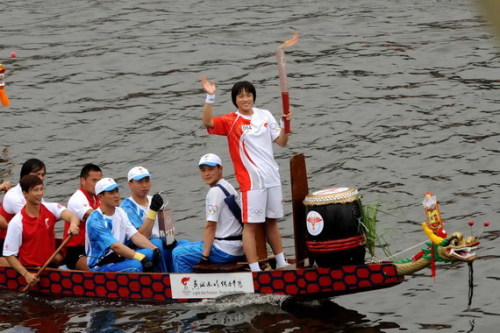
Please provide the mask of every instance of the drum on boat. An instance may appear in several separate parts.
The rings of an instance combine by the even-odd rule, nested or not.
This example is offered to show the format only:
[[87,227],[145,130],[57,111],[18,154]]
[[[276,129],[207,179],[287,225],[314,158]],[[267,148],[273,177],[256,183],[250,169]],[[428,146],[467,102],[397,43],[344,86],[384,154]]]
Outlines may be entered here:
[[315,192],[306,196],[303,202],[306,210],[306,246],[310,256],[316,263],[319,267],[331,267],[343,265],[360,264],[364,264],[365,250],[365,238],[361,224],[361,200],[356,188],[340,187],[338,188],[332,188]]

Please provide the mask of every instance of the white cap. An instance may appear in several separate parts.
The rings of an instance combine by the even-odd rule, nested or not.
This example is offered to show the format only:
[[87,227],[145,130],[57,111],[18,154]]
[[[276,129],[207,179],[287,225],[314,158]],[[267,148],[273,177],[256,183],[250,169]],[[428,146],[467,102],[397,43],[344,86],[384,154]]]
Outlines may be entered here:
[[128,173],[128,181],[135,180],[140,180],[146,177],[150,177],[149,171],[145,168],[141,166],[135,166],[137,167],[133,167]]
[[121,187],[121,185],[116,184],[116,182],[111,178],[103,178],[97,182],[95,186],[95,191],[96,195],[106,191],[111,191],[114,189],[118,187]]
[[204,165],[215,166],[217,165],[222,166],[222,164],[221,160],[217,155],[210,153],[201,157],[200,161],[199,162],[199,166]]

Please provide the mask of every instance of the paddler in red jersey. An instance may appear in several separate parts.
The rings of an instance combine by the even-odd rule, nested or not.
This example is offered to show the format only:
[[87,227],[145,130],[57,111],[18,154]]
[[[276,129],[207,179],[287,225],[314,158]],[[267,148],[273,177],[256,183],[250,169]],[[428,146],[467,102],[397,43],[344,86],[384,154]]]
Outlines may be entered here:
[[[95,185],[102,177],[102,172],[99,166],[92,164],[87,164],[82,169],[80,173],[80,187],[70,198],[66,207],[75,214],[80,220],[79,228],[80,230],[78,236],[73,236],[66,246],[65,264],[70,269],[85,270],[89,270],[87,263],[87,258],[85,252],[85,227],[88,216],[96,209],[100,206],[100,202],[95,192]],[[66,222],[64,228],[64,234],[67,238],[70,223]]]
[[[20,184],[17,185],[9,189],[3,198],[0,207],[0,256],[2,255],[2,251],[8,224],[13,217],[23,208],[26,203],[26,201],[21,189]],[[44,163],[41,160],[34,158],[29,159],[21,166],[20,179],[27,175],[34,175],[39,177],[43,181],[46,174],[46,168]],[[2,265],[4,260],[0,258],[0,263]]]
[[[283,147],[287,144],[289,136],[277,122],[272,114],[267,110],[254,107],[256,96],[255,87],[248,81],[237,82],[232,89],[231,95],[233,104],[237,107],[237,111],[213,118],[212,113],[216,89],[214,82],[202,77],[201,82],[203,88],[207,95],[202,115],[202,122],[209,134],[227,136],[229,150],[237,180],[240,186],[241,198],[242,220],[244,224],[243,235],[243,247],[247,260],[252,271],[261,271],[258,260],[256,236],[259,232],[262,223],[264,223],[265,236],[276,258],[277,268],[281,268],[288,265],[283,252],[281,236],[277,222],[283,215],[283,206],[282,191],[278,165],[274,159],[273,142]],[[291,113],[281,115],[281,120],[290,120]]]
[[[11,267],[24,277],[29,285],[35,284],[38,280],[34,273],[28,271],[26,267],[43,266],[55,251],[56,249],[55,233],[54,228],[56,222],[62,219],[70,222],[69,232],[74,235],[78,235],[79,231],[78,225],[79,221],[78,217],[73,213],[60,204],[43,202],[44,190],[43,182],[38,176],[28,175],[21,179],[20,184],[23,194],[26,200],[26,205],[12,219],[9,224],[3,250],[3,253]],[[56,267],[63,263],[63,256],[59,254],[55,256],[50,265]]]

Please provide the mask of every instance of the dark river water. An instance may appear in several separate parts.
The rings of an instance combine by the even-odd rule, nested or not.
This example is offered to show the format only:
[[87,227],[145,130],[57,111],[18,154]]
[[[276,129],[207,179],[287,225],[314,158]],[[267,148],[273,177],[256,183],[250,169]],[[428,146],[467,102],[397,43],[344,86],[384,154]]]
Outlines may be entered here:
[[[287,255],[293,255],[288,159],[297,152],[306,154],[310,189],[318,190],[338,185],[357,187],[366,203],[381,202],[378,228],[394,254],[426,240],[419,224],[426,218],[420,201],[427,190],[437,195],[448,231],[470,232],[467,221],[474,220],[473,234],[479,234],[484,220],[492,223],[482,234],[478,260],[474,264],[474,296],[468,308],[468,265],[439,265],[435,282],[426,269],[396,287],[311,303],[293,303],[282,297],[235,297],[196,304],[149,305],[82,299],[50,299],[0,291],[1,330],[16,332],[46,331],[131,332],[154,331],[185,332],[430,332],[497,332],[500,321],[500,269],[498,216],[500,212],[500,54],[490,30],[470,0],[379,0],[257,1],[17,0],[0,4],[0,62],[7,68],[5,79],[12,106],[0,109],[0,177],[17,182],[21,164],[30,157],[41,158],[48,167],[46,200],[64,203],[77,188],[80,168],[90,162],[100,165],[106,175],[125,185],[128,169],[143,164],[154,176],[154,191],[166,191],[175,214],[177,237],[198,241],[202,237],[204,197],[207,189],[198,176],[197,161],[206,152],[218,153],[226,163],[225,174],[235,184],[225,138],[207,135],[199,120],[205,97],[198,80],[202,74],[217,82],[215,115],[233,111],[229,91],[234,82],[245,78],[257,87],[257,105],[280,115],[281,103],[275,48],[297,30],[300,41],[286,50],[290,97],[294,112],[289,147],[274,149],[283,181],[286,215],[280,225]],[[401,259],[416,254],[418,248],[397,256]]]

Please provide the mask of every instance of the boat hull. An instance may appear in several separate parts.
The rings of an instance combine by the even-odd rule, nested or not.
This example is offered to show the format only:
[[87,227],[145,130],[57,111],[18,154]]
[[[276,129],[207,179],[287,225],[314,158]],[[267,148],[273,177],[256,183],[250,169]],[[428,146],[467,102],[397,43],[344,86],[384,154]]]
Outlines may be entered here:
[[[381,263],[325,268],[312,268],[288,270],[277,270],[258,272],[205,273],[190,274],[142,273],[88,272],[48,268],[40,276],[40,282],[30,290],[34,293],[55,296],[90,297],[117,300],[156,302],[186,302],[222,296],[219,292],[227,294],[244,292],[259,294],[271,294],[319,298],[330,297],[390,287],[403,282],[404,277],[397,275],[396,268],[392,263]],[[26,285],[25,280],[10,267],[0,267],[0,289],[19,291]]]

